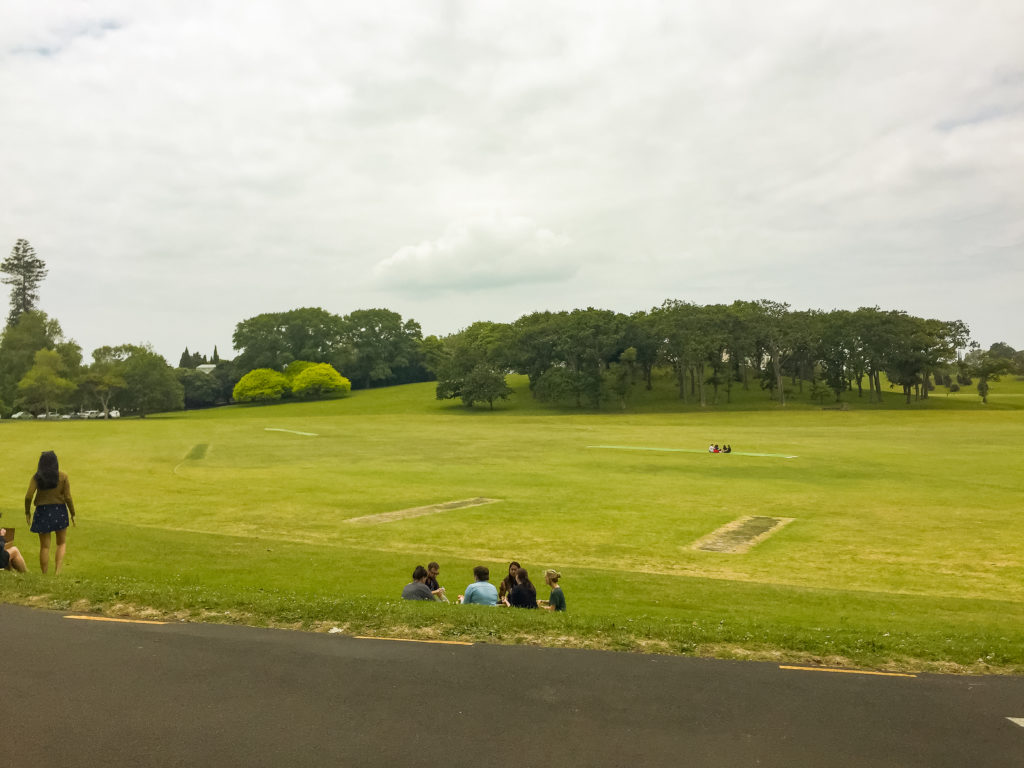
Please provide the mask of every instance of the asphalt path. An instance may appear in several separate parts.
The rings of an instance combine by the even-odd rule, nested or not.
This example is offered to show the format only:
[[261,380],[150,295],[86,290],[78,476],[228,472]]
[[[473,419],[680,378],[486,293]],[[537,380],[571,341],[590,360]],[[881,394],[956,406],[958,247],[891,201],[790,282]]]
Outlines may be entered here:
[[773,664],[516,646],[430,644],[222,625],[125,623],[67,618],[72,615],[0,604],[0,763],[21,768],[97,766],[425,766],[517,766],[743,766],[1023,768],[1024,750],[1024,724],[1024,678],[928,675],[901,677],[789,669]]

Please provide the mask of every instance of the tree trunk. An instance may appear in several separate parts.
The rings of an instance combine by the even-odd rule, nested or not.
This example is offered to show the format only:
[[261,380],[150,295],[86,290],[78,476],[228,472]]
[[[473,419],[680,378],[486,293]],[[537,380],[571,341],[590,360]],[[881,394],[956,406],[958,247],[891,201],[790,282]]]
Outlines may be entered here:
[[779,353],[777,349],[773,347],[771,351],[772,363],[774,369],[777,385],[780,405],[785,406],[785,401],[783,377],[781,366],[781,362],[779,358]]

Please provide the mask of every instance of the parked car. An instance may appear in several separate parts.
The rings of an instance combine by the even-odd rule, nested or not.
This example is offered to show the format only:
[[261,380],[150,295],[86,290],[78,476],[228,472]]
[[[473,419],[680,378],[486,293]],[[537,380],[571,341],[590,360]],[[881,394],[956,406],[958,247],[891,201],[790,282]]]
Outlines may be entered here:
[[109,418],[120,418],[120,414],[119,410],[114,409],[116,410],[113,410],[109,411]]
[[99,411],[95,410],[85,410],[87,411],[80,412],[79,415],[81,418],[88,419],[94,419],[100,417]]
[[30,420],[34,418],[32,414],[28,412],[23,411],[19,411],[11,416],[12,419],[23,420]]

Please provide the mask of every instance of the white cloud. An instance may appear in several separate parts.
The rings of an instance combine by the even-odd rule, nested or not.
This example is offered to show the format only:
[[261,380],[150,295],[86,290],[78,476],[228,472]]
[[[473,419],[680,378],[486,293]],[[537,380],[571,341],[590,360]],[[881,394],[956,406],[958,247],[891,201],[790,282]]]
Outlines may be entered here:
[[1020,44],[1024,5],[1016,0],[834,4],[795,1],[717,3],[386,0],[370,3],[250,0],[243,11],[231,0],[91,0],[87,3],[43,0],[6,7],[0,31],[0,157],[5,195],[0,211],[0,257],[20,236],[29,239],[50,268],[41,302],[85,348],[144,339],[175,359],[183,347],[228,349],[235,322],[259,312],[316,304],[341,314],[365,306],[389,306],[419,321],[427,333],[446,333],[475,319],[512,319],[530,310],[599,305],[626,311],[654,306],[667,296],[705,302],[764,296],[824,308],[882,303],[924,314],[965,318],[983,340],[1024,345],[1024,322],[1015,287],[1024,279],[1024,51]]
[[390,287],[421,290],[500,289],[524,284],[557,282],[571,277],[577,270],[576,256],[570,252],[571,238],[537,225],[530,218],[493,213],[451,224],[439,239],[400,248],[393,255],[377,264],[374,273],[379,284]]

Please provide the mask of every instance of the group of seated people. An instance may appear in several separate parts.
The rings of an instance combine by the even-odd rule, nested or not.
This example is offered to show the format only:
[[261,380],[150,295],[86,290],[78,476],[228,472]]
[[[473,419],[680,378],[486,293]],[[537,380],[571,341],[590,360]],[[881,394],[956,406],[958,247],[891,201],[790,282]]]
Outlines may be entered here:
[[724,445],[720,448],[718,444],[713,443],[709,445],[708,452],[711,453],[731,453],[732,451],[731,446],[727,444]]
[[[541,608],[554,611],[566,611],[566,603],[559,581],[561,574],[552,568],[544,572],[545,582],[551,590],[548,600],[538,600],[536,588],[530,580],[528,572],[516,561],[509,563],[508,574],[497,588],[489,582],[489,568],[480,564],[473,569],[475,579],[456,600],[459,604],[496,605],[526,608]],[[440,569],[438,562],[432,562],[425,568],[421,565],[416,566],[412,575],[412,581],[403,588],[402,597],[408,600],[435,600],[449,602],[444,589],[437,581]]]

